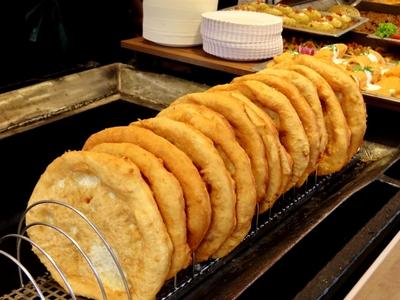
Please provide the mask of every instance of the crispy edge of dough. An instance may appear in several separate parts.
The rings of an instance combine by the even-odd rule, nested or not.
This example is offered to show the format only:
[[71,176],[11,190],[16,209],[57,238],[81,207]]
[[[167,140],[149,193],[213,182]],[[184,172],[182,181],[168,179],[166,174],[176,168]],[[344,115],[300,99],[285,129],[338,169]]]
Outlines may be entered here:
[[252,173],[250,160],[244,150],[237,141],[233,130],[228,121],[221,115],[206,107],[197,104],[181,103],[181,104],[168,107],[157,115],[188,123],[199,130],[213,141],[222,158],[229,161],[225,162],[227,168],[235,182],[236,200],[236,210],[237,224],[231,236],[227,238],[218,250],[211,257],[223,257],[232,251],[243,239],[250,229],[253,216],[254,216],[257,199],[255,181]]
[[306,135],[307,135],[310,147],[309,163],[303,174],[299,179],[298,186],[302,185],[306,180],[310,173],[314,172],[316,168],[318,160],[322,154],[320,150],[321,134],[322,129],[318,127],[316,115],[309,104],[295,85],[287,81],[283,81],[278,77],[268,74],[257,73],[242,76],[234,79],[232,83],[249,80],[257,80],[275,89],[285,95],[296,111],[304,127]]
[[232,93],[229,90],[233,85],[221,85],[209,90],[209,92],[218,91],[223,91],[228,96],[232,98],[232,101],[238,101],[245,105],[248,116],[250,120],[256,127],[258,132],[262,139],[265,150],[266,158],[268,165],[268,178],[266,195],[260,202],[260,213],[264,212],[271,207],[281,194],[282,190],[281,186],[282,184],[282,172],[279,149],[280,143],[278,133],[270,117],[260,108],[248,98],[242,94],[239,90],[231,89],[238,92]]
[[133,143],[140,146],[162,160],[166,168],[177,178],[181,185],[185,198],[189,246],[194,250],[199,246],[207,231],[211,221],[211,206],[209,196],[205,184],[193,163],[187,155],[172,144],[149,130],[135,126],[122,126],[108,128],[93,134],[87,139],[83,148],[84,150],[88,150],[98,143],[110,142],[114,143],[125,142]]
[[[44,199],[60,199],[83,212],[101,231],[111,246],[115,250],[128,281],[132,296],[141,299],[153,299],[163,285],[169,269],[172,250],[172,245],[166,229],[150,190],[142,178],[138,169],[132,162],[112,155],[85,151],[69,151],[58,157],[49,164],[37,183],[29,200],[28,205]],[[96,268],[102,278],[109,298],[116,299],[125,299],[126,295],[121,280],[119,290],[115,286],[109,287],[104,277],[110,274],[109,280],[116,280],[109,272],[110,265],[106,264],[103,255],[108,255],[101,241],[89,226],[73,213],[60,206],[41,205],[27,213],[27,224],[43,220],[44,215],[51,218],[48,222],[69,232],[94,262]],[[53,230],[45,230],[46,228],[33,227],[28,232],[33,241],[39,239],[37,231],[44,230],[43,242],[38,241],[44,248],[50,247],[52,242],[56,243],[54,251],[64,250],[68,251],[59,257],[52,251],[48,250],[56,261],[67,259],[62,268],[76,293],[95,299],[102,298],[97,284],[88,267],[89,274],[83,278],[79,271],[78,260],[68,261],[68,257],[75,254],[82,262],[81,267],[87,266],[81,255],[77,253],[70,242]],[[130,220],[137,229],[141,239],[137,244],[145,251],[132,251],[129,242],[136,242],[130,227],[125,223]],[[86,179],[84,175],[95,176],[105,183],[104,188],[99,190],[98,182],[92,178]],[[75,197],[64,189],[69,186],[79,191],[79,195]],[[79,235],[74,235],[72,227],[82,225],[79,229]],[[94,193],[101,193],[101,197],[86,198],[92,197]],[[53,274],[55,279],[59,278],[58,271]],[[43,263],[48,267],[48,260],[44,258]],[[111,215],[114,222],[107,221]],[[96,209],[89,209],[89,206],[96,206]],[[89,284],[89,278],[92,278],[92,285]],[[113,264],[110,256],[108,263]],[[114,196],[107,196],[110,191]],[[61,248],[59,241],[64,244]],[[55,217],[58,212],[60,217]],[[125,229],[125,233],[120,231]],[[99,264],[103,264],[101,269]],[[53,233],[54,237],[50,238]]]
[[166,170],[161,160],[141,147],[131,143],[100,143],[89,150],[91,151],[104,153],[127,158],[133,162],[139,169],[142,175],[146,180],[152,192],[167,229],[173,245],[173,252],[171,266],[166,279],[172,278],[177,273],[188,266],[191,261],[191,252],[187,240],[187,232],[185,206],[182,189],[179,182],[172,173]]
[[234,129],[236,137],[243,149],[244,148],[250,159],[257,189],[257,198],[259,202],[265,196],[266,190],[266,182],[268,174],[267,172],[268,168],[267,162],[265,156],[264,144],[256,128],[249,118],[245,109],[245,105],[239,103],[233,102],[230,96],[220,92],[207,93],[194,93],[183,96],[173,102],[172,106],[181,103],[194,103],[203,105],[223,115],[229,122]]
[[350,160],[362,144],[366,130],[366,120],[367,116],[365,103],[362,95],[357,85],[345,71],[338,67],[326,62],[310,56],[304,55],[300,55],[294,60],[300,64],[307,65],[320,74],[330,85],[335,92],[339,94],[339,101],[351,132],[351,138],[348,153],[348,160]]
[[146,128],[163,137],[187,154],[198,168],[203,179],[209,188],[210,199],[212,208],[212,214],[210,227],[199,247],[195,251],[197,262],[205,261],[215,252],[232,233],[236,225],[236,195],[234,191],[233,181],[223,161],[211,140],[196,129],[188,124],[163,117],[157,117],[132,123],[133,126],[138,126]]
[[[324,151],[328,141],[328,136],[324,119],[324,115],[316,86],[313,83],[313,82],[306,77],[301,70],[308,69],[308,67],[301,65],[295,64],[291,64],[282,68],[292,71],[296,71],[292,76],[293,82],[304,81],[302,85],[298,85],[298,89],[302,91],[307,102],[308,102],[316,117],[317,125],[320,130],[321,135],[319,152],[320,151],[320,159]],[[310,90],[305,94],[305,89]]]
[[279,115],[279,124],[274,126],[277,127],[280,137],[281,142],[283,143],[286,149],[293,159],[293,174],[290,183],[290,187],[297,183],[308,166],[310,149],[309,142],[302,123],[295,110],[288,99],[283,94],[263,83],[255,80],[246,80],[214,87],[215,90],[219,89],[224,90],[235,90],[239,91],[245,96],[253,102],[258,104],[262,109],[268,113],[270,110]]
[[323,110],[325,123],[328,136],[328,142],[322,157],[317,166],[317,175],[326,175],[331,174],[341,169],[347,162],[347,154],[350,138],[349,130],[343,112],[334,92],[326,80],[316,72],[309,68],[308,72],[297,73],[299,72],[280,69],[264,70],[261,72],[269,72],[286,79],[291,79],[293,83],[300,84],[296,79],[297,75],[305,77],[314,85],[317,91],[321,104]]

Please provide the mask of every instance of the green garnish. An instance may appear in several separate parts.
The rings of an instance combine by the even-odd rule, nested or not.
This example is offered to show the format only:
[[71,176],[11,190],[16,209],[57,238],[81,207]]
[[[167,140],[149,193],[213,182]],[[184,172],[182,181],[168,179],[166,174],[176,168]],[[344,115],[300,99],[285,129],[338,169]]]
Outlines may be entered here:
[[373,71],[372,67],[368,66],[366,67],[364,67],[364,71],[369,71],[367,72],[373,73]]
[[353,67],[353,72],[362,71],[363,71],[363,67],[359,64]]
[[394,34],[397,33],[397,26],[394,24],[389,22],[387,23],[380,23],[375,33],[378,37],[385,38],[389,37]]
[[355,65],[352,70],[353,72],[357,72],[359,71],[363,72],[367,71],[371,73],[373,73],[373,69],[369,66],[363,67],[362,65],[358,64],[359,65]]

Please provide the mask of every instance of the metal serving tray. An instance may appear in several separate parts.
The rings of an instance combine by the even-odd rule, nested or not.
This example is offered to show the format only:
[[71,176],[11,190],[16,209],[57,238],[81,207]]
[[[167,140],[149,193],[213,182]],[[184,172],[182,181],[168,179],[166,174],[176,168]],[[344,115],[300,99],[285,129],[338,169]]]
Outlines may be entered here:
[[362,1],[355,7],[360,10],[361,10],[378,12],[392,14],[400,14],[400,4],[396,5],[392,5],[367,1]]
[[295,27],[284,25],[283,26],[284,29],[288,29],[293,31],[304,32],[312,34],[333,37],[339,37],[365,23],[369,20],[368,18],[360,17],[352,17],[355,23],[347,28],[343,29],[338,29],[337,31],[333,32],[326,32],[315,30],[309,28]]

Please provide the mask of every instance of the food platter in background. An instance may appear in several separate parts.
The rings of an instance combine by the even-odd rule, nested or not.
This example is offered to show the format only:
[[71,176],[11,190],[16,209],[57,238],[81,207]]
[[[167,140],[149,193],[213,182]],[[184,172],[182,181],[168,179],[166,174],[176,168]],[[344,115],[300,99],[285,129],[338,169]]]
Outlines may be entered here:
[[296,50],[290,49],[280,56],[276,57],[271,61],[266,64],[254,67],[254,71],[259,71],[269,65],[280,64],[290,61],[299,53],[303,53],[315,56],[319,58],[333,63],[348,73],[358,84],[363,95],[369,98],[369,103],[372,102],[377,105],[386,105],[400,111],[400,66],[399,61],[394,61],[390,59],[386,59],[378,52],[370,48],[362,51],[355,51],[344,44],[334,44],[316,48],[309,48],[306,46],[298,46]]
[[295,8],[285,5],[280,4],[274,5],[270,5],[265,3],[251,2],[252,3],[241,4],[229,9],[242,10],[247,10],[261,12],[283,17],[283,28],[289,30],[303,32],[320,35],[335,37],[339,37],[365,23],[368,22],[368,18],[339,14],[328,12],[320,11],[311,7],[303,8]]

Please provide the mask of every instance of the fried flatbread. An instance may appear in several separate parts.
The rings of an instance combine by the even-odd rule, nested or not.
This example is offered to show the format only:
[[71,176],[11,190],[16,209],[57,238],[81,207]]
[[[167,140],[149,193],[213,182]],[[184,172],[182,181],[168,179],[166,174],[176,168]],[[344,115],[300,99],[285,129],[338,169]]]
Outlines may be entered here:
[[119,143],[123,142],[132,143],[137,145],[152,153],[157,157],[162,160],[165,166],[178,180],[181,185],[184,196],[187,221],[188,239],[188,243],[191,249],[195,250],[203,239],[207,231],[211,221],[211,207],[209,197],[206,186],[197,169],[189,157],[170,142],[149,130],[135,126],[123,126],[108,128],[91,135],[87,140],[83,148],[85,150],[89,150],[97,144],[104,143]]
[[287,98],[283,94],[259,81],[251,80],[246,81],[239,81],[234,83],[217,86],[211,90],[229,90],[238,91],[260,107],[271,117],[279,133],[281,142],[293,159],[293,172],[292,177],[289,183],[290,187],[296,184],[299,180],[308,166],[310,147],[304,128],[295,110]]
[[[259,211],[262,213],[271,207],[281,194],[282,175],[282,171],[280,159],[280,145],[278,133],[272,121],[268,115],[247,98],[240,93],[224,92],[227,96],[231,97],[232,101],[238,101],[246,106],[246,110],[250,121],[256,126],[258,132],[262,139],[265,148],[265,152],[268,165],[268,176],[267,191],[265,197],[260,200],[260,207]],[[207,92],[211,92],[220,90],[224,90],[223,86],[218,86],[214,88],[212,88]]]
[[358,87],[354,80],[342,69],[329,63],[307,55],[300,55],[295,58],[296,62],[309,67],[320,74],[329,84],[334,91],[338,99],[341,106],[351,133],[351,138],[347,158],[350,160],[362,144],[366,129],[366,120],[367,116],[365,103]]
[[236,247],[243,239],[250,229],[252,219],[254,215],[257,201],[255,181],[252,173],[250,161],[246,153],[236,140],[234,132],[232,128],[223,116],[204,106],[186,103],[171,106],[161,111],[158,116],[166,117],[189,124],[201,132],[213,141],[215,147],[224,161],[226,167],[235,183],[236,201],[236,215],[237,221],[236,226],[232,234],[213,255],[213,257],[222,257],[226,255]]
[[[87,216],[100,230],[116,253],[128,281],[132,297],[136,299],[155,299],[156,294],[164,283],[169,270],[172,252],[172,245],[164,223],[148,186],[142,178],[138,169],[131,161],[107,154],[83,151],[70,151],[51,162],[38,181],[30,198],[28,206],[40,200],[55,199],[71,205]],[[103,283],[109,299],[126,299],[125,289],[114,262],[101,241],[90,227],[81,219],[64,207],[46,204],[38,206],[29,211],[27,215],[27,224],[35,222],[43,222],[51,224],[67,232],[80,246],[90,258]],[[43,247],[63,270],[75,293],[93,299],[103,299],[94,276],[82,256],[68,240],[56,231],[44,226],[35,226],[28,230],[29,237]],[[62,285],[60,277],[43,255],[38,253],[39,258],[50,271],[54,279]]]
[[[317,169],[317,175],[327,175],[335,172],[341,169],[347,162],[347,154],[350,138],[350,132],[343,112],[334,92],[326,80],[318,74],[318,73],[307,67],[299,68],[295,71],[276,69],[269,69],[261,71],[270,73],[290,81],[299,87],[305,86],[306,81],[303,80],[305,76],[313,85],[313,89],[317,91],[317,96],[320,102],[324,116],[325,125],[327,133],[328,139],[326,147],[321,159],[318,164]],[[310,86],[306,89],[301,89],[303,93],[309,92],[309,97],[315,95]],[[300,82],[299,78],[303,78]],[[307,98],[306,94],[303,95]]]
[[302,176],[299,180],[298,185],[302,185],[308,177],[309,174],[313,172],[316,168],[317,163],[322,153],[320,153],[322,132],[326,128],[318,128],[317,119],[311,107],[295,85],[288,81],[282,81],[279,77],[268,74],[256,73],[238,77],[233,80],[233,83],[248,80],[257,80],[274,88],[286,96],[296,111],[303,125],[309,142],[310,148],[309,164]]
[[324,116],[321,104],[316,87],[309,79],[295,72],[285,72],[285,70],[278,70],[288,68],[294,63],[291,61],[288,63],[274,71],[273,72],[266,70],[256,73],[261,74],[266,73],[275,76],[293,84],[298,89],[313,111],[316,118],[318,128],[320,128],[320,134],[319,151],[321,156],[325,149],[328,139],[325,123]]
[[183,96],[173,102],[172,106],[181,103],[196,103],[207,107],[219,113],[225,117],[234,129],[236,137],[239,143],[246,152],[250,159],[253,174],[255,179],[257,191],[257,197],[258,201],[264,198],[266,192],[266,188],[268,177],[268,164],[265,153],[263,142],[255,126],[249,119],[246,105],[232,101],[231,97],[225,93],[217,93],[194,93]]
[[212,210],[211,224],[203,240],[195,253],[197,262],[205,261],[216,251],[220,248],[223,243],[232,233],[236,225],[236,198],[233,181],[220,156],[214,146],[213,142],[198,130],[188,124],[163,117],[157,117],[132,123],[131,126],[136,126],[145,128],[150,130],[166,139],[188,155],[197,167],[208,188]]
[[169,172],[164,167],[161,160],[151,153],[136,145],[131,143],[102,143],[93,147],[90,151],[106,153],[117,156],[127,158],[133,162],[139,169],[143,177],[149,185],[165,224],[173,245],[173,252],[171,266],[167,278],[171,278],[177,273],[188,266],[191,260],[191,252],[187,242],[187,235],[185,206],[182,189],[177,179]]

